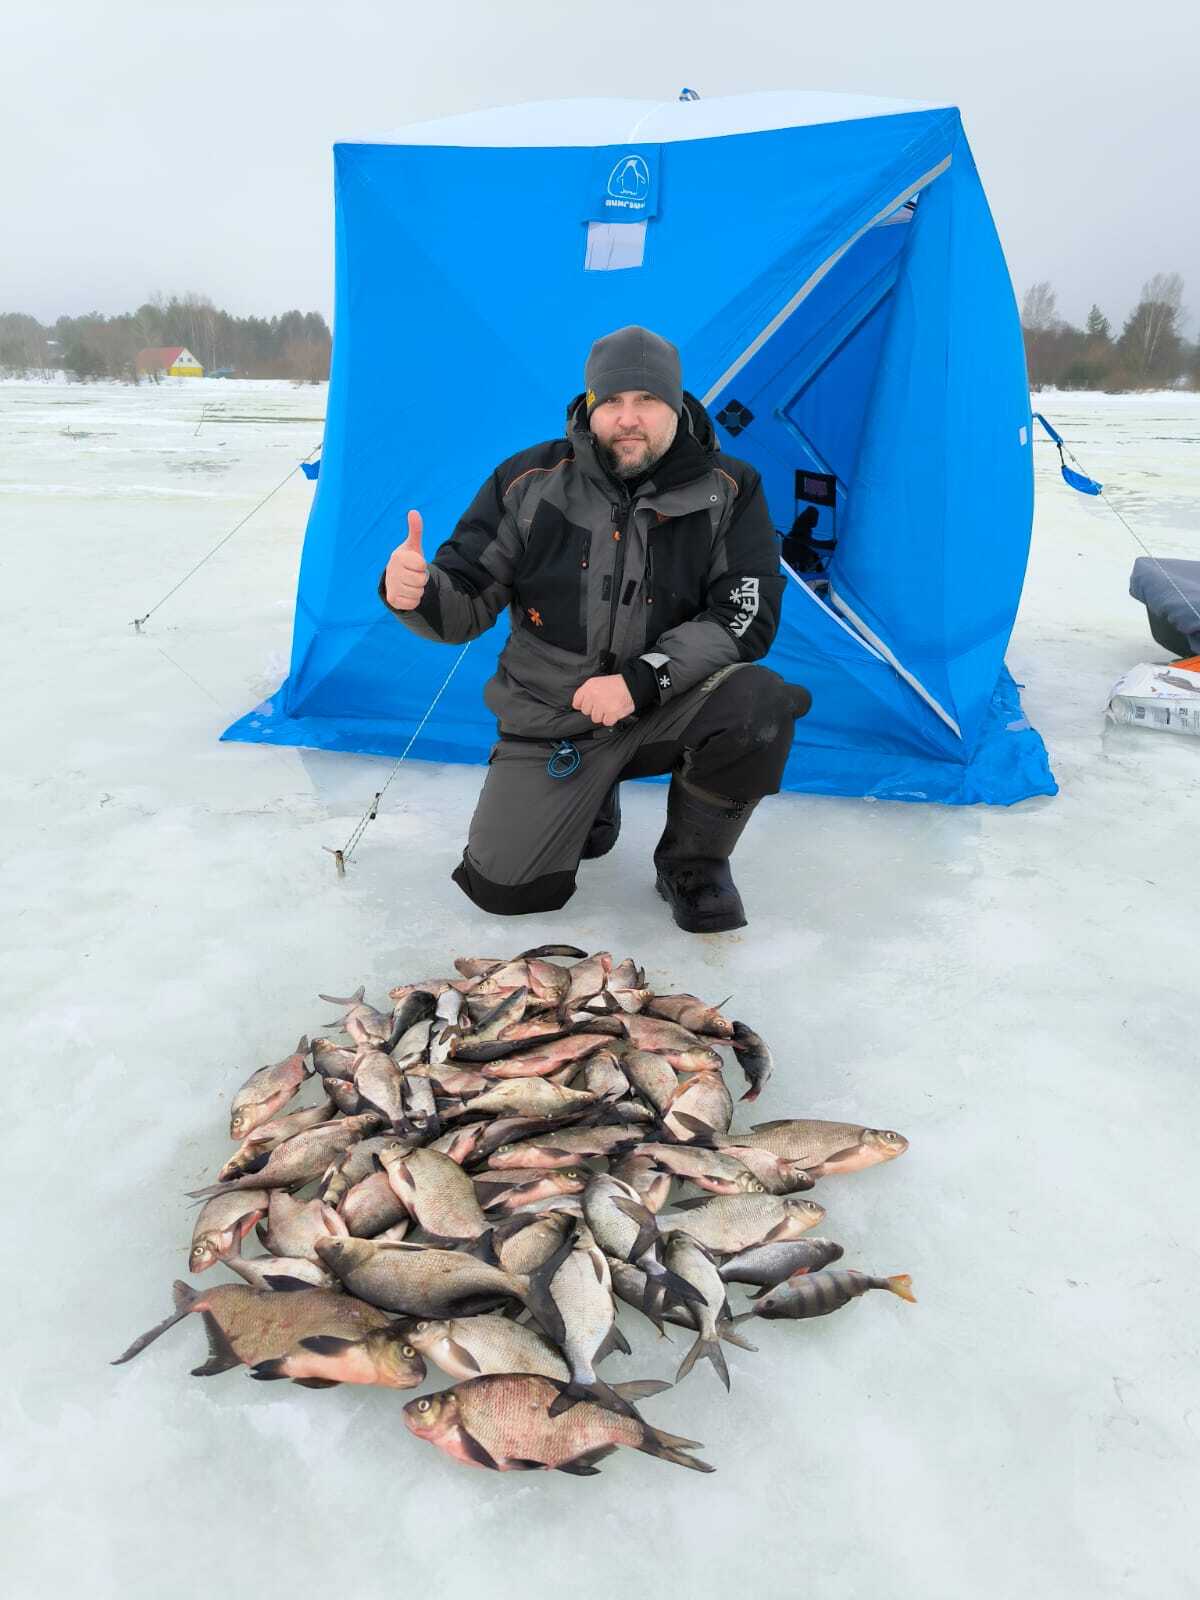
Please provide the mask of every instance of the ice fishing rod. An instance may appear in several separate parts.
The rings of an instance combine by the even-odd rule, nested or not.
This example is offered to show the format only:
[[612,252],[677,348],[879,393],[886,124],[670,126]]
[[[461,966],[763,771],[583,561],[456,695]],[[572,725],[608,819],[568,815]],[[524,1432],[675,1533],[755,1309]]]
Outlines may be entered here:
[[376,818],[382,798],[395,778],[437,704],[441,698],[473,642],[469,639],[458,654],[384,783],[374,796],[366,811],[350,835],[345,845],[340,848],[322,846],[324,850],[333,855],[338,877],[344,876],[346,866],[368,824]]
[[[1066,483],[1078,492],[1098,497],[1106,504],[1196,618],[1200,623],[1200,610],[1193,601],[1182,589],[1160,560],[1149,548],[1133,528],[1113,501],[1104,494],[1104,485],[1088,475],[1061,435],[1040,412],[1032,412],[1034,419],[1040,423],[1058,450],[1062,475]],[[1073,470],[1065,464],[1068,456],[1077,470]]]
[[144,614],[131,620],[131,625],[136,633],[140,634],[146,621],[225,545],[275,494],[279,492],[297,471],[302,470],[321,447],[318,443],[301,461],[296,463],[285,477],[273,488],[175,584]]

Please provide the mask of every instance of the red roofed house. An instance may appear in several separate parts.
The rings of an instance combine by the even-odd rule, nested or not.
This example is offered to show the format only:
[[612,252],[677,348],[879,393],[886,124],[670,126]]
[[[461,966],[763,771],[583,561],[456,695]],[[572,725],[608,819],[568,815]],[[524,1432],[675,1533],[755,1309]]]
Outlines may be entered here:
[[203,368],[186,347],[162,347],[145,349],[137,353],[135,360],[138,375],[157,373],[179,377],[203,376]]

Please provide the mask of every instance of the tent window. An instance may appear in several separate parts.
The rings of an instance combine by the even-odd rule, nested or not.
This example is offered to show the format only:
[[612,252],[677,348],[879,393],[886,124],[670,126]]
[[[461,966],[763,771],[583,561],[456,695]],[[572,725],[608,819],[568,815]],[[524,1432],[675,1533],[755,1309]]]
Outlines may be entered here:
[[584,269],[588,271],[607,271],[641,267],[644,257],[646,222],[631,223],[590,222],[588,226]]

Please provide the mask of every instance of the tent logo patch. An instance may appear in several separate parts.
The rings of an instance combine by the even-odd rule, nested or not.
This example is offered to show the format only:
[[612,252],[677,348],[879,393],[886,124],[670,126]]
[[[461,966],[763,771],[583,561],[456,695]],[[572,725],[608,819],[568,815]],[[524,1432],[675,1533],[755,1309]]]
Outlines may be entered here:
[[645,201],[650,189],[650,172],[645,159],[636,153],[622,157],[613,167],[606,188],[607,196],[616,201],[633,202],[640,207]]
[[745,577],[730,591],[729,598],[730,603],[741,608],[738,613],[729,624],[730,631],[736,637],[741,638],[758,615],[760,597],[758,577]]
[[585,220],[621,224],[644,222],[657,216],[661,151],[658,145],[611,147],[594,150],[590,174],[590,185]]

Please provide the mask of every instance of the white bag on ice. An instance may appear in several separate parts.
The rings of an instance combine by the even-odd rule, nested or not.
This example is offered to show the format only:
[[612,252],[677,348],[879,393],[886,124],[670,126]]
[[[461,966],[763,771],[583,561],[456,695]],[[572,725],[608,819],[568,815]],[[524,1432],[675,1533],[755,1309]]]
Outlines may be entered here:
[[1113,688],[1106,713],[1114,722],[1186,734],[1200,735],[1200,658],[1192,658],[1186,663],[1174,662],[1163,665],[1139,664],[1126,673]]

